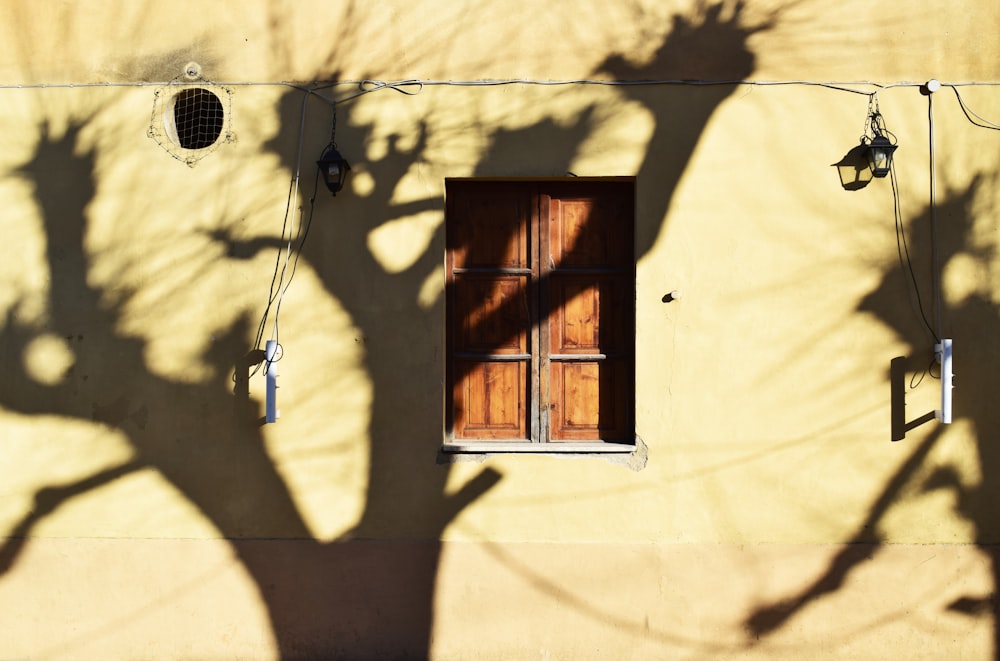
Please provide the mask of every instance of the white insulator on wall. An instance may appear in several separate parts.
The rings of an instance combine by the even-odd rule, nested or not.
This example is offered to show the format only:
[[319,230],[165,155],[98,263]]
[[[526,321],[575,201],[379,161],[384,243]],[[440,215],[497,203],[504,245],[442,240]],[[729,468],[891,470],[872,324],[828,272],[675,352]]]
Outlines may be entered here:
[[277,342],[274,340],[267,340],[265,347],[266,369],[265,375],[266,379],[265,418],[267,423],[272,423],[276,421],[280,414],[276,405],[277,375],[277,368],[275,357],[277,350]]

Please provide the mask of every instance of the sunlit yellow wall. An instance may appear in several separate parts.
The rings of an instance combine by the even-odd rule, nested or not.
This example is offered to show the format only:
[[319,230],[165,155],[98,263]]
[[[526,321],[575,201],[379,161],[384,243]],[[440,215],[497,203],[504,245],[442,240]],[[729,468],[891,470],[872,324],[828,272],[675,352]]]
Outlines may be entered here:
[[[987,658],[998,653],[994,617],[998,419],[991,389],[1000,364],[997,235],[1000,98],[1000,7],[994,2],[734,2],[669,1],[423,2],[16,2],[0,6],[0,225],[4,231],[0,408],[0,658],[489,658]],[[637,456],[622,460],[567,456],[442,457],[444,182],[447,177],[578,176],[627,176],[636,180]],[[231,139],[189,168],[147,135],[161,130],[157,104],[194,62],[208,86],[230,100]],[[906,358],[906,421],[939,407],[932,332],[956,340],[955,423],[926,422],[891,443],[889,361]],[[835,165],[857,146],[874,100],[900,145],[892,178],[846,191]],[[280,422],[263,426],[264,379],[247,356],[266,308],[264,339],[271,337],[280,300]],[[347,189],[335,197],[315,188],[314,162],[330,139],[332,100],[338,100],[336,142],[353,167]],[[290,232],[309,224],[305,249],[286,260]],[[918,86],[932,77],[946,84],[930,98]]]

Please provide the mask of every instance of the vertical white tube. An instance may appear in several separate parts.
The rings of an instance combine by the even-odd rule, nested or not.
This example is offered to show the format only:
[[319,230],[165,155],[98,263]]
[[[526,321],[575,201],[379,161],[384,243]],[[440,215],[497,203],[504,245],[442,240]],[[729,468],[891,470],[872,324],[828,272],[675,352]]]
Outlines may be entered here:
[[940,344],[935,345],[935,350],[941,366],[941,409],[937,412],[940,420],[945,424],[950,424],[952,421],[952,401],[953,379],[952,339],[942,339]]
[[277,367],[274,359],[277,349],[277,342],[274,340],[267,340],[265,346],[266,370],[266,388],[265,411],[265,419],[267,423],[275,423],[279,415],[276,404],[277,375]]

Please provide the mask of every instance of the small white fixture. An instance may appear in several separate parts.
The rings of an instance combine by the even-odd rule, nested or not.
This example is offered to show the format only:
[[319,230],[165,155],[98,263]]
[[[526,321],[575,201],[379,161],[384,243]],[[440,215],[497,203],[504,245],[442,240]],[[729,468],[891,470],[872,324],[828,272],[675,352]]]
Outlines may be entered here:
[[937,418],[944,424],[950,424],[952,420],[952,401],[953,379],[952,339],[942,339],[935,347],[936,357],[941,366],[941,409],[935,412]]
[[267,340],[265,345],[266,379],[265,418],[267,423],[274,423],[280,415],[276,405],[277,375],[277,367],[275,359],[278,343],[274,340]]

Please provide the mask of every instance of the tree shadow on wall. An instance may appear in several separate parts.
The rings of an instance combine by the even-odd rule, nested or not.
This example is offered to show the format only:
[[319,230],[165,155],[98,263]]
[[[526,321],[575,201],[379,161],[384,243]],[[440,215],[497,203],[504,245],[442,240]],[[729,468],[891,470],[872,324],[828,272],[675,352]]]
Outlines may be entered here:
[[[752,24],[746,22],[745,2],[700,3],[696,12],[691,16],[674,15],[668,36],[649,63],[636,65],[619,54],[608,57],[598,68],[598,73],[609,75],[617,80],[638,83],[645,81],[677,81],[677,85],[666,88],[660,86],[630,85],[621,88],[628,97],[646,107],[654,118],[654,129],[638,172],[639,185],[645,184],[642,194],[651,218],[663,219],[675,191],[706,126],[716,110],[735,90],[739,81],[748,80],[756,66],[756,57],[749,47],[751,36],[774,28],[783,9],[774,11],[765,20]],[[651,248],[664,225],[651,223],[636,228],[636,253],[637,259]]]
[[[414,356],[412,336],[443,338],[444,296],[428,307],[420,303],[423,285],[441,266],[445,250],[443,227],[438,228],[427,247],[403,270],[388,271],[367,248],[370,233],[392,220],[430,210],[443,213],[443,200],[435,197],[399,203],[394,200],[398,184],[422,158],[431,135],[422,123],[412,147],[403,148],[403,136],[388,136],[386,155],[365,165],[374,187],[362,197],[346,194],[331,200],[321,193],[303,257],[316,272],[328,293],[347,311],[364,345],[364,366],[374,387],[369,430],[370,454],[365,507],[357,526],[343,536],[347,539],[384,539],[414,535],[423,541],[424,553],[416,564],[420,590],[402,590],[397,597],[424,629],[420,645],[427,645],[433,624],[431,587],[438,569],[441,533],[470,499],[490,488],[500,476],[487,469],[471,482],[470,497],[446,496],[450,465],[433,463],[441,445],[442,347],[437,344],[431,356]],[[697,91],[694,102],[686,102],[683,94],[661,96],[633,92],[655,114],[656,130],[645,154],[639,183],[650,182],[644,195],[656,199],[637,244],[636,260],[642,257],[652,244],[684,167],[713,111],[735,89],[730,85]],[[585,139],[600,130],[592,107],[585,107],[570,122],[546,120],[515,130],[469,127],[487,132],[488,146],[476,166],[473,176],[524,175],[561,175],[570,169]],[[754,59],[746,44],[751,35],[770,26],[740,27],[742,4],[722,19],[722,3],[709,6],[695,19],[676,18],[654,63],[626,70],[625,62],[611,58],[604,69],[618,65],[616,73],[633,78],[653,78],[679,57],[711,63],[716,74],[738,80],[752,72]],[[349,114],[341,108],[339,143],[344,154],[360,154],[373,137],[375,125],[349,125]],[[256,249],[281,247],[278,236],[245,242],[219,234],[232,250],[249,255]],[[282,126],[293,127],[299,112],[300,97],[289,92],[282,102]],[[508,313],[503,304],[479,320],[482,326],[508,328],[499,321]],[[289,133],[270,148],[287,159],[295,151],[287,147],[295,137]],[[359,613],[384,606],[355,599],[351,603]],[[386,541],[383,562],[392,565],[391,541]],[[372,569],[378,573],[392,572],[392,568]],[[286,159],[286,167],[293,171],[296,164]],[[545,173],[533,170],[544,163]],[[289,570],[298,563],[288,560]]]
[[[447,491],[451,464],[437,460],[442,442],[442,346],[438,343],[430,353],[415,356],[414,346],[427,345],[426,338],[441,338],[444,317],[443,298],[429,306],[422,302],[421,290],[440,266],[444,252],[444,234],[440,230],[405,270],[388,271],[368,248],[368,234],[392,220],[428,210],[442,210],[443,200],[432,198],[399,204],[392,200],[398,184],[426,148],[427,129],[421,125],[419,137],[410,149],[401,148],[401,136],[388,136],[386,156],[365,165],[375,184],[364,198],[345,194],[332,199],[322,190],[303,255],[330,294],[349,315],[363,348],[364,370],[372,382],[367,487],[362,515],[354,527],[342,535],[344,556],[339,562],[352,564],[352,571],[315,592],[307,608],[302,606],[302,587],[281,578],[310,566],[316,573],[313,582],[330,582],[331,568],[319,550],[315,558],[304,557],[301,549],[283,558],[273,559],[266,578],[277,587],[265,591],[279,640],[322,641],[334,609],[319,598],[345,600],[351,610],[348,620],[367,622],[366,628],[357,627],[348,647],[323,641],[307,649],[314,655],[344,654],[345,658],[363,658],[370,652],[368,640],[389,641],[391,648],[377,651],[415,659],[429,654],[433,617],[433,588],[440,562],[441,538],[446,527],[464,507],[499,481],[500,474],[487,467],[456,493]],[[527,137],[543,140],[548,160],[564,169],[594,127],[587,120],[562,129],[548,122],[520,131],[494,133],[493,148],[504,152]],[[260,249],[279,249],[282,242],[276,237],[242,241],[220,234],[230,253],[250,257]],[[372,592],[371,583],[391,585],[392,595]],[[488,153],[478,167],[490,169],[492,159]],[[298,104],[295,95],[288,96],[287,107],[291,110]],[[367,142],[374,127],[368,127],[363,140]],[[282,649],[297,653],[300,649],[284,645]],[[255,544],[265,554],[268,544]]]
[[[251,319],[215,331],[216,341],[198,362],[211,375],[198,382],[178,382],[157,374],[145,363],[146,341],[120,331],[128,302],[138,291],[90,283],[89,272],[94,256],[86,251],[87,209],[95,194],[95,154],[77,149],[86,118],[56,137],[44,129],[34,155],[21,174],[34,185],[48,248],[49,316],[44,322],[26,323],[12,310],[2,331],[3,357],[12,373],[0,386],[0,401],[8,411],[102,423],[124,435],[134,450],[133,459],[73,482],[44,488],[35,494],[36,506],[18,522],[0,552],[3,569],[11,570],[36,524],[76,496],[144,468],[154,469],[171,483],[220,531],[260,592],[282,658],[423,658],[430,654],[434,596],[442,533],[463,508],[494,486],[501,476],[488,467],[456,491],[448,491],[450,465],[434,462],[441,442],[441,355],[414,356],[410,335],[442,336],[443,301],[421,305],[422,284],[441,266],[445,234],[441,228],[406,269],[389,272],[368,249],[369,233],[387,221],[427,210],[442,212],[444,201],[434,198],[398,204],[392,195],[413,161],[420,158],[429,138],[426,126],[410,149],[391,138],[386,156],[367,165],[375,186],[363,199],[346,195],[319,204],[305,256],[329,294],[348,312],[364,346],[364,366],[373,388],[369,427],[369,472],[363,513],[355,527],[330,544],[316,540],[264,446],[257,406],[228,394],[232,366],[244,366]],[[628,94],[652,110],[657,124],[639,173],[640,187],[650,181],[648,224],[637,228],[637,260],[651,247],[683,169],[713,111],[733,91],[730,85],[662,96],[627,87]],[[745,43],[757,28],[739,27],[742,4],[722,19],[722,3],[705,7],[696,21],[677,17],[653,64],[634,67],[619,57],[609,58],[601,70],[625,78],[653,78],[679,58],[710,62],[729,80],[750,74],[754,60]],[[509,165],[503,155],[527,145],[556,173],[566,172],[587,136],[600,129],[586,110],[572,123],[545,122],[516,131],[488,130],[491,146],[475,171],[492,173]],[[24,367],[23,357],[34,339],[49,333],[66,339],[74,361],[57,383],[41,382]],[[238,241],[223,230],[215,235],[236,259],[285,244],[280,236]],[[290,91],[280,105],[283,128],[299,126],[301,97]],[[287,171],[296,171],[290,130],[268,148],[282,156]],[[356,146],[371,139],[375,126],[361,127]]]
[[[1000,467],[1000,413],[990,387],[1000,369],[1000,350],[990,339],[1000,334],[1000,309],[993,301],[989,289],[981,287],[942,312],[942,335],[955,339],[957,384],[954,394],[954,420],[970,422],[976,442],[981,483],[974,484],[954,465],[940,465],[928,473],[927,458],[947,430],[942,426],[929,430],[923,438],[915,433],[891,447],[910,451],[907,458],[887,481],[865,517],[827,568],[802,590],[779,601],[759,606],[747,620],[748,629],[756,638],[779,630],[802,609],[842,588],[850,573],[879,551],[886,540],[882,525],[895,506],[917,493],[945,490],[952,493],[957,513],[974,525],[976,543],[990,560],[995,583],[1000,567],[1000,524],[995,505],[1000,495],[1000,483],[995,476]],[[934,338],[930,303],[934,297],[929,283],[918,276],[931,273],[931,235],[928,209],[911,221],[907,239],[921,291],[918,300],[909,271],[899,264],[886,271],[878,287],[863,300],[858,310],[876,316],[908,344],[915,367],[932,362]],[[940,262],[946,267],[951,260],[970,260],[984,270],[997,261],[996,244],[977,245],[974,222],[990,213],[973,204],[996,186],[996,175],[989,179],[981,175],[966,190],[953,192],[937,208]],[[947,610],[973,617],[996,617],[994,594],[961,595],[950,604]],[[1000,651],[1000,635],[994,623],[994,649]],[[939,381],[933,380],[926,387],[939,388]],[[910,411],[907,418],[913,418],[924,411]]]
[[[49,283],[48,318],[44,324],[23,324],[15,309],[8,314],[2,337],[8,377],[0,387],[0,399],[7,410],[27,415],[45,415],[104,424],[127,437],[134,458],[72,482],[43,488],[35,494],[34,506],[15,524],[0,552],[0,568],[11,571],[37,524],[69,500],[141,469],[153,469],[178,489],[220,532],[255,582],[266,606],[282,658],[365,658],[385,655],[418,658],[428,655],[432,599],[440,530],[469,502],[495,483],[500,476],[489,468],[454,493],[445,492],[443,471],[417,470],[437,481],[433,484],[408,478],[416,458],[395,445],[390,450],[403,454],[403,462],[385,467],[373,451],[373,489],[362,525],[347,538],[378,540],[378,530],[397,516],[417,516],[436,532],[425,541],[397,545],[376,541],[355,544],[323,543],[315,539],[265,448],[258,405],[227,394],[232,366],[242,364],[251,327],[247,318],[230,328],[215,329],[211,352],[201,356],[198,367],[209,370],[213,377],[193,384],[159,376],[145,365],[145,340],[117,332],[134,291],[90,286],[91,259],[85,248],[88,220],[85,211],[95,194],[94,153],[77,153],[81,125],[73,125],[60,137],[44,131],[34,156],[20,173],[34,185],[46,237]],[[26,369],[23,358],[34,339],[53,334],[66,339],[73,356],[73,363],[58,383],[42,382]],[[412,439],[399,415],[418,419],[419,400],[394,400],[391,406],[376,406],[373,426],[373,439]],[[369,364],[378,388],[399,375],[399,365]],[[391,490],[392,479],[413,486],[410,503],[380,493]],[[398,358],[399,348],[387,349]]]

